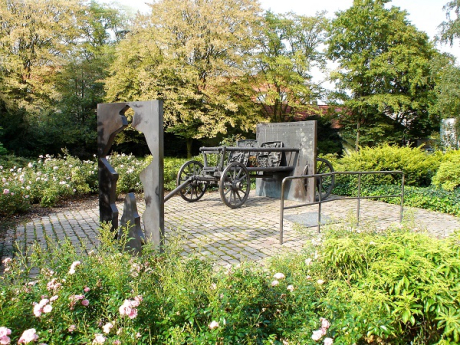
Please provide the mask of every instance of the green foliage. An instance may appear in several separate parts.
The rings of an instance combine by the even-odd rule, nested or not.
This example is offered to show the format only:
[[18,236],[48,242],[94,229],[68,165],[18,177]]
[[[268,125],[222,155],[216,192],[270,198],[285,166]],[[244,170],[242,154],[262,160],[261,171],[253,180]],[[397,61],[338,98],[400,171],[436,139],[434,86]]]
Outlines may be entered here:
[[390,229],[380,234],[373,231],[352,231],[341,228],[328,233],[323,245],[322,263],[330,280],[329,288],[321,304],[334,318],[334,325],[338,331],[335,342],[348,344],[365,340],[369,343],[377,343],[406,344],[410,343],[427,344],[458,342],[460,334],[460,315],[455,310],[459,309],[458,291],[459,293],[460,265],[458,234],[447,241],[432,239],[425,234],[409,232],[407,227]]
[[[450,192],[432,187],[424,187],[406,186],[404,189],[404,206],[415,207],[451,214],[456,216],[460,216],[460,195],[459,191]],[[396,185],[369,185],[364,184],[361,190],[361,196],[401,195],[401,187]],[[338,195],[357,196],[356,182],[349,181],[349,183],[340,183],[334,188],[334,192]],[[393,198],[379,198],[378,200],[394,204],[400,204],[400,198]]]
[[82,195],[96,192],[98,184],[97,175],[97,164],[93,161],[82,161],[74,157],[65,154],[62,158],[55,158],[49,155],[41,156],[36,160],[27,161],[23,159],[19,159],[13,156],[7,157],[11,160],[5,161],[5,165],[0,170],[0,176],[3,188],[13,191],[19,191],[17,195],[21,194],[26,201],[19,203],[15,203],[16,209],[10,208],[7,213],[5,209],[0,209],[0,215],[5,215],[17,213],[24,211],[24,204],[38,203],[46,207],[53,206],[57,203],[59,199],[71,196],[77,194]]
[[426,34],[419,31],[406,20],[407,13],[394,6],[387,8],[388,0],[355,0],[349,9],[337,13],[337,18],[332,21],[328,43],[328,56],[340,64],[340,69],[332,75],[338,86],[338,98],[343,101],[343,111],[340,117],[347,138],[355,141],[356,146],[373,145],[388,140],[399,142],[429,135],[437,127],[439,119],[429,113],[429,107],[434,100],[432,93],[434,83],[430,76],[431,59],[437,54]]
[[[320,342],[329,336],[337,344],[437,344],[458,343],[460,331],[459,299],[460,259],[459,234],[443,241],[431,238],[406,225],[377,232],[372,229],[356,229],[350,226],[329,228],[321,238],[316,238],[299,253],[274,257],[262,264],[252,263],[214,268],[211,262],[198,259],[195,255],[181,256],[183,243],[177,234],[172,234],[163,253],[156,251],[149,245],[144,246],[142,253],[133,257],[126,250],[127,230],[115,241],[109,225],[101,227],[97,248],[82,256],[77,253],[85,252],[68,241],[56,243],[47,238],[43,246],[35,244],[27,254],[3,261],[4,271],[0,281],[0,325],[11,330],[11,342],[15,344],[24,330],[34,328],[41,342],[56,344],[92,343],[99,333],[107,343],[138,344],[318,344],[311,336],[315,330],[321,331]],[[40,272],[33,278],[29,278],[32,270]],[[128,302],[130,310],[123,308]]]
[[[452,56],[444,55],[439,55],[432,61],[432,71],[433,77],[436,83],[434,90],[436,98],[436,102],[431,105],[430,112],[444,119],[451,118],[459,118],[460,110],[460,87],[457,82],[460,77],[460,68],[456,65],[455,60]],[[446,146],[456,146],[455,143],[446,143]]]
[[0,69],[0,121],[6,131],[0,135],[0,140],[10,152],[20,155],[32,157],[42,153],[59,154],[61,147],[66,147],[73,153],[85,158],[90,157],[96,146],[96,105],[102,101],[105,94],[102,81],[108,74],[108,66],[113,55],[112,43],[123,35],[123,28],[126,24],[121,11],[110,8],[106,5],[100,5],[93,1],[72,0],[61,2],[50,1],[20,2],[0,0],[0,16],[2,23],[0,30],[0,54],[2,58]]
[[251,97],[251,88],[247,80],[249,70],[248,59],[254,46],[253,36],[257,34],[257,22],[260,9],[258,2],[251,0],[218,0],[193,2],[174,0],[165,0],[152,3],[152,14],[133,27],[130,33],[117,48],[115,60],[110,69],[111,76],[106,79],[107,101],[127,101],[153,99],[164,99],[164,117],[166,130],[188,140],[190,155],[191,139],[208,138],[227,132],[227,127],[240,127],[246,130],[253,129],[258,120],[258,115]]
[[[70,155],[65,151],[64,156],[57,158],[49,155],[41,156],[36,161],[13,156],[1,156],[0,161],[0,178],[2,182],[2,190],[9,189],[8,193],[0,194],[0,216],[4,216],[27,211],[31,204],[38,203],[45,207],[52,207],[61,200],[73,196],[80,196],[98,192],[98,180],[97,163],[93,160],[81,160]],[[149,156],[143,159],[137,158],[132,155],[114,153],[108,156],[108,160],[119,174],[117,185],[117,193],[143,192],[143,187],[139,177],[140,173],[151,163],[153,157]],[[166,191],[176,188],[176,179],[178,171],[186,159],[165,157],[164,162],[164,178]],[[202,162],[202,156],[195,157]]]
[[[2,142],[0,142],[0,156],[7,154],[7,150],[4,147]],[[0,127],[0,136],[2,135],[3,129],[4,128]]]
[[459,19],[460,1],[458,0],[452,0],[447,2],[443,8],[446,13],[447,20],[441,23],[440,28],[441,26],[441,42],[448,43],[453,47],[454,39],[460,38],[460,17]]
[[452,191],[460,186],[460,151],[452,151],[453,153],[445,155],[449,157],[444,159],[432,180],[433,185],[434,185],[448,191]]
[[277,14],[267,11],[262,22],[262,33],[257,37],[259,53],[256,57],[253,87],[256,91],[255,97],[260,105],[261,112],[266,120],[273,122],[291,121],[301,114],[308,113],[318,113],[318,108],[311,103],[320,98],[324,92],[319,85],[312,82],[311,71],[313,67],[325,67],[325,57],[319,48],[325,41],[327,21],[323,13],[318,13],[313,17],[298,15],[291,13]]
[[2,185],[5,187],[10,187],[8,188],[3,188],[0,192],[0,216],[9,216],[14,214],[19,213],[27,212],[30,208],[31,203],[29,197],[22,189],[15,185],[13,186],[8,186],[5,184]]
[[[101,229],[98,248],[82,258],[70,242],[54,243],[48,239],[45,247],[35,246],[28,256],[20,256],[15,260],[4,263],[5,271],[0,282],[0,305],[1,325],[12,330],[11,340],[15,343],[25,329],[35,328],[41,342],[62,344],[91,343],[97,334],[103,334],[110,344],[119,339],[123,344],[176,344],[180,343],[209,344],[220,343],[269,344],[268,339],[281,341],[293,337],[307,340],[313,328],[319,324],[311,299],[319,296],[316,284],[308,284],[304,288],[300,283],[308,280],[302,272],[294,273],[298,268],[305,269],[306,265],[300,257],[289,263],[286,259],[278,261],[274,267],[265,269],[252,264],[244,264],[238,267],[214,269],[210,262],[200,260],[193,256],[184,258],[180,256],[181,248],[172,238],[163,255],[146,245],[141,255],[133,257],[123,249],[126,242],[114,240],[109,225]],[[128,300],[139,301],[131,318],[122,315],[120,307]],[[286,278],[278,278],[279,285],[272,284],[275,266],[287,266],[286,269],[293,269],[292,275],[286,271]],[[41,311],[41,315],[35,316],[34,311],[41,309],[32,304],[41,302],[52,306],[50,312]],[[41,273],[31,280],[28,274],[36,267]],[[287,288],[294,280],[298,283],[299,291]],[[103,327],[109,323],[113,326],[107,333],[103,333]],[[213,321],[218,323],[215,329],[210,327]],[[81,303],[87,301],[87,306]]]
[[[392,146],[387,144],[372,148],[362,148],[359,152],[354,152],[339,159],[334,167],[335,171],[391,171],[396,170],[403,171],[405,175],[405,185],[427,186],[431,183],[431,179],[436,172],[440,164],[440,159],[439,155],[428,154],[420,148],[416,148]],[[398,183],[401,179],[388,176],[379,175],[372,177],[372,182],[377,185],[384,184]],[[338,182],[349,180],[349,178],[338,176]]]

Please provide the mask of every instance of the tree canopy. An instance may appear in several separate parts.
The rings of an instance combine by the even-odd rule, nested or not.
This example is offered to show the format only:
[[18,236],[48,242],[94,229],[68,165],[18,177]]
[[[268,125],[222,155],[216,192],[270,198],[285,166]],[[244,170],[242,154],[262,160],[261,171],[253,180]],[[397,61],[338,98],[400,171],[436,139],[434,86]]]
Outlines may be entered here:
[[440,24],[441,32],[441,36],[440,38],[442,43],[448,43],[452,46],[455,38],[460,38],[460,0],[452,0],[445,4],[443,8],[446,13],[446,20]]
[[438,124],[437,118],[430,117],[429,109],[434,83],[430,76],[430,66],[432,58],[437,54],[425,33],[419,31],[406,20],[407,13],[396,7],[386,8],[385,6],[390,0],[354,0],[352,7],[345,11],[338,12],[330,27],[328,54],[330,58],[339,63],[339,69],[332,75],[332,79],[336,82],[345,106],[346,113],[342,115],[341,122],[347,131],[349,138],[353,138],[357,144],[372,144],[382,140],[397,142],[407,139],[413,139],[429,135]]
[[267,12],[262,23],[262,31],[258,39],[258,47],[259,53],[256,58],[255,65],[254,88],[257,92],[257,99],[261,106],[264,117],[274,122],[281,122],[292,119],[301,112],[317,112],[317,108],[311,104],[322,96],[321,86],[312,82],[311,71],[313,67],[325,67],[325,56],[319,49],[325,43],[327,22],[323,12],[313,17],[302,16],[291,13],[277,15],[271,12]]
[[107,70],[110,60],[110,43],[123,32],[122,28],[125,24],[120,11],[96,3],[79,0],[61,1],[44,0],[36,1],[22,1],[0,0],[0,53],[2,60],[0,67],[0,118],[4,127],[2,138],[11,150],[21,154],[31,154],[37,146],[49,153],[56,153],[65,147],[78,147],[79,152],[95,144],[95,110],[97,103],[103,100],[104,93],[102,81],[107,75]]
[[257,114],[251,100],[247,81],[249,69],[247,63],[254,47],[253,38],[257,33],[257,25],[260,9],[258,3],[252,0],[164,0],[152,3],[152,15],[141,20],[118,48],[115,62],[111,68],[111,76],[107,82],[107,96],[109,101],[130,101],[134,99],[164,99],[165,122],[168,130],[188,140],[189,144],[193,138],[211,137],[227,131],[227,126],[239,126],[246,130],[252,128],[257,121]]

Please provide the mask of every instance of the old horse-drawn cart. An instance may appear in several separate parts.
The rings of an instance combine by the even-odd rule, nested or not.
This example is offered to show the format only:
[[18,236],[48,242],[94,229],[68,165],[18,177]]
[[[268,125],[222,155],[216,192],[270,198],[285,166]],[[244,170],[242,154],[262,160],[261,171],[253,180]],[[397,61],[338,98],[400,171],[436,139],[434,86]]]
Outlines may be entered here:
[[[256,140],[243,140],[238,142],[236,147],[203,147],[199,149],[203,157],[203,163],[193,160],[186,162],[180,169],[177,176],[177,188],[170,195],[179,192],[181,197],[188,202],[195,202],[202,198],[208,188],[212,186],[218,186],[221,199],[229,208],[237,208],[243,205],[249,196],[251,184],[251,178],[268,178],[278,173],[289,173],[294,170],[297,157],[299,153],[299,148],[288,148],[280,141],[266,142],[258,146]],[[317,195],[321,191],[321,198],[325,199],[332,191],[334,184],[334,176],[328,176],[316,182]],[[318,158],[316,162],[316,174],[325,173],[333,171],[332,165],[326,160]],[[306,165],[303,171],[304,175],[311,173]]]

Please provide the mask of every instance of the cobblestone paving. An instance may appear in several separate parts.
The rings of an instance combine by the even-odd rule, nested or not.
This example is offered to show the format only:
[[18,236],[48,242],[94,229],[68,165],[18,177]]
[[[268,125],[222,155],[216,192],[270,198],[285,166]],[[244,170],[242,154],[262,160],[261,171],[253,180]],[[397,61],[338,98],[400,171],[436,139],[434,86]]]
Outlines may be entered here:
[[[165,204],[165,221],[166,241],[176,235],[182,237],[183,254],[195,253],[213,260],[218,264],[233,264],[249,260],[259,261],[282,252],[297,251],[318,232],[317,223],[318,206],[311,206],[286,210],[284,221],[284,245],[279,245],[279,200],[254,196],[253,191],[248,200],[240,209],[230,209],[221,202],[218,192],[208,193],[198,202],[188,203],[179,197],[174,197]],[[82,246],[88,250],[97,244],[99,213],[98,208],[84,210],[72,209],[35,219],[8,231],[5,238],[1,244],[3,256],[10,255],[15,241],[23,251],[35,241],[46,246],[45,234],[55,240],[67,238],[78,247]],[[405,218],[413,221],[420,230],[427,230],[434,236],[441,238],[447,236],[460,227],[460,218],[427,210],[404,208]],[[400,207],[396,205],[391,205],[376,201],[361,200],[360,225],[371,221],[376,227],[385,227],[390,224],[399,222]],[[357,200],[336,200],[322,205],[322,222],[345,222],[356,216]],[[144,203],[139,203],[139,213],[144,212]],[[122,213],[123,202],[119,202],[120,218]],[[286,206],[299,204],[288,200]]]

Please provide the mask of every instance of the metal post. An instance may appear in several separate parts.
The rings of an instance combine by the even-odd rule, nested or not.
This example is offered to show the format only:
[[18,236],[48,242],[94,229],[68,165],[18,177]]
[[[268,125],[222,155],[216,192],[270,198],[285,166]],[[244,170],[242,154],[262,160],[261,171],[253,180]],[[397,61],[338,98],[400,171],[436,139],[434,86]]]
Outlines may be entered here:
[[322,189],[322,177],[319,177],[319,186],[318,193],[319,197],[318,210],[318,231],[320,234],[321,230],[321,217],[322,199],[321,191]]
[[360,207],[361,189],[361,175],[362,174],[358,173],[358,187],[357,210],[357,225],[359,225],[360,215]]
[[402,174],[402,183],[401,200],[400,217],[400,223],[402,222],[403,218],[403,212],[404,196],[404,191],[405,177],[403,172]]
[[285,179],[283,179],[282,182],[281,187],[280,206],[280,226],[279,241],[282,246],[283,242],[283,238],[284,232],[283,226],[284,227],[283,221],[284,215],[284,193],[285,183]]

